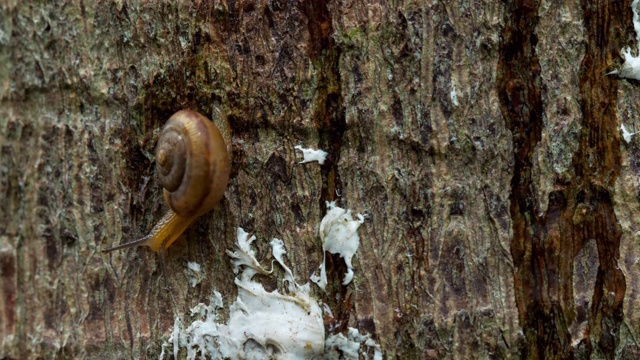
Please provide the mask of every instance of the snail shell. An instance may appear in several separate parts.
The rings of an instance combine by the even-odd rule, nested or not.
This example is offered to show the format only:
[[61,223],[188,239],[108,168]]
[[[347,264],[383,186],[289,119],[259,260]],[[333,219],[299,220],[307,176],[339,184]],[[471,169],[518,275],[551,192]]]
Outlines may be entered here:
[[227,120],[219,120],[223,132],[206,117],[192,110],[181,110],[171,116],[161,133],[156,149],[156,168],[159,180],[164,189],[164,198],[170,209],[146,237],[138,240],[111,248],[102,251],[106,252],[131,247],[145,245],[164,256],[164,251],[199,217],[213,208],[223,196],[228,183],[231,165],[229,151],[223,135],[229,135]]

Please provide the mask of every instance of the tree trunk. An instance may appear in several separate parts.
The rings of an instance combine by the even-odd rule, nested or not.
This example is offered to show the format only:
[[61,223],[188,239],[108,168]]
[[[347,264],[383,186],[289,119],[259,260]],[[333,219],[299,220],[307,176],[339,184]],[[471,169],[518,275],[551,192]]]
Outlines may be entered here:
[[[341,256],[327,254],[328,292],[311,283],[313,297],[324,306],[325,336],[346,332],[349,326],[372,336],[387,358],[524,358],[537,359],[638,358],[639,305],[640,167],[638,138],[621,142],[620,125],[635,129],[640,109],[638,82],[603,75],[621,65],[620,50],[626,46],[636,47],[631,0],[397,1],[183,1],[62,1],[33,3],[8,0],[0,9],[0,358],[157,358],[173,330],[175,317],[186,320],[195,304],[209,303],[216,289],[228,304],[237,294],[232,264],[225,250],[234,248],[238,226],[257,237],[254,246],[263,265],[271,262],[269,240],[284,239],[287,264],[303,285],[324,261],[318,228],[330,201],[367,217],[359,230],[360,246],[354,258],[354,281],[342,286],[346,266]],[[100,250],[145,236],[167,209],[155,172],[155,147],[161,127],[174,112],[187,108],[211,118],[218,113],[228,117],[232,132],[232,175],[224,199],[169,248],[165,274],[155,253],[143,247],[103,255]],[[329,155],[324,164],[304,163],[295,145],[326,150]],[[206,279],[192,288],[187,281],[187,262],[201,264]],[[278,287],[283,273],[276,273],[278,280],[258,278],[269,291]]]

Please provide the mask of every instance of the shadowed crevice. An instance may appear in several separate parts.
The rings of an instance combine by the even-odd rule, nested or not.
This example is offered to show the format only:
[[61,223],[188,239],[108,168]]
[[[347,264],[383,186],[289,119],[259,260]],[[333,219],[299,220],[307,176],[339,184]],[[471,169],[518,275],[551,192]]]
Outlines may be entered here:
[[317,70],[315,108],[312,119],[319,133],[319,142],[318,147],[328,152],[327,160],[321,168],[322,178],[322,188],[319,204],[323,214],[326,210],[325,202],[339,199],[338,194],[342,194],[342,184],[338,170],[338,165],[346,124],[339,69],[339,62],[341,51],[333,39],[333,28],[327,0],[315,1],[307,0],[301,5],[308,22],[309,39],[308,54],[312,64]]
[[[327,158],[321,167],[322,183],[321,195],[319,199],[319,206],[324,216],[327,207],[325,202],[337,200],[337,204],[340,205],[340,198],[338,194],[342,194],[342,186],[338,166],[346,123],[339,68],[341,49],[336,44],[333,38],[334,33],[331,16],[328,6],[328,1],[305,0],[301,5],[302,11],[307,18],[307,26],[309,34],[308,55],[317,75],[315,89],[316,93],[314,111],[312,115],[312,119],[319,135],[318,147],[328,152]],[[327,279],[327,290],[324,302],[331,310],[332,316],[326,315],[324,320],[327,331],[334,334],[345,330],[353,308],[350,291],[342,283],[347,267],[341,255],[326,253]]]
[[578,229],[583,236],[582,243],[590,239],[596,239],[599,263],[589,316],[589,328],[591,336],[596,342],[595,346],[608,358],[614,358],[619,339],[619,332],[623,319],[623,301],[626,289],[626,284],[624,276],[618,265],[621,230],[615,214],[612,201],[615,185],[621,166],[620,139],[618,127],[617,106],[618,83],[616,79],[602,76],[619,55],[619,50],[625,43],[625,24],[631,24],[631,1],[580,0],[584,14],[584,27],[586,32],[587,44],[585,56],[581,65],[580,82],[581,107],[583,115],[583,124],[578,151],[573,160],[576,176],[584,179],[585,183],[581,184],[585,199],[593,210],[592,220],[584,222]]

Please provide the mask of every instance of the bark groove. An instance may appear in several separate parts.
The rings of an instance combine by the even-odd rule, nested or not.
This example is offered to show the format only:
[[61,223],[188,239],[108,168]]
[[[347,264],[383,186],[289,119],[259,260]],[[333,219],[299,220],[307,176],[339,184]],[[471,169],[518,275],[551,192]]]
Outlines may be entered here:
[[[580,68],[580,100],[582,119],[578,148],[573,158],[569,177],[556,177],[548,197],[548,208],[543,212],[535,201],[532,177],[532,159],[545,124],[542,94],[544,90],[539,61],[536,53],[539,1],[524,0],[510,3],[507,8],[498,68],[498,85],[502,112],[513,135],[514,161],[510,206],[514,232],[511,249],[515,267],[514,278],[520,322],[525,334],[523,357],[537,359],[588,357],[595,354],[613,359],[623,316],[622,307],[625,290],[625,278],[618,266],[621,231],[611,201],[621,162],[617,112],[617,79],[601,79],[623,44],[623,25],[629,4],[625,2],[595,1],[581,1],[586,32],[586,52]],[[590,300],[574,301],[574,258],[594,240],[597,251],[597,275]],[[582,332],[571,331],[582,324]]]

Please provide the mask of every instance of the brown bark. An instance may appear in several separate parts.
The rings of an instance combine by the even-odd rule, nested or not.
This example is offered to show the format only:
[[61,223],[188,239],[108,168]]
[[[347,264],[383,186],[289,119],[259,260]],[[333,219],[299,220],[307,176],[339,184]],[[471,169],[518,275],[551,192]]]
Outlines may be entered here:
[[[316,233],[328,200],[369,216],[359,230],[361,244],[354,260],[356,275],[350,286],[340,285],[346,268],[340,256],[328,256],[329,282],[327,294],[315,289],[315,296],[332,310],[325,318],[327,334],[345,331],[347,326],[372,334],[388,358],[633,358],[638,356],[638,235],[640,214],[637,137],[629,143],[620,140],[620,123],[634,130],[640,108],[638,82],[603,76],[620,64],[620,48],[635,45],[630,1],[587,0],[449,1],[226,1],[157,2],[111,1],[4,2],[0,11],[0,358],[157,358],[177,316],[187,319],[190,307],[208,301],[216,288],[227,300],[235,298],[234,274],[225,250],[233,247],[237,226],[257,236],[258,258],[269,262],[269,239],[284,239],[295,276],[304,283],[322,262],[322,245]],[[182,108],[226,114],[233,130],[232,182],[219,206],[196,223],[169,249],[167,279],[173,288],[167,292],[156,254],[142,247],[105,256],[99,250],[145,235],[166,210],[154,172],[154,150],[159,130],[172,113]],[[324,149],[330,154],[325,165],[300,164],[294,145]],[[202,264],[207,278],[193,289],[187,285],[185,271],[188,260]]]
[[[578,139],[578,148],[566,173],[554,178],[546,212],[533,200],[532,172],[535,149],[541,140],[545,116],[540,62],[536,53],[540,1],[511,2],[507,10],[498,81],[502,110],[514,140],[514,174],[511,185],[510,207],[514,231],[511,249],[515,267],[516,298],[519,312],[519,319],[525,335],[524,355],[529,358],[590,358],[593,352],[607,358],[615,357],[623,314],[622,308],[626,285],[623,273],[618,266],[621,231],[613,208],[612,197],[621,162],[617,109],[617,78],[602,78],[617,55],[625,37],[623,24],[629,22],[628,3],[582,1],[586,49],[581,63],[579,89],[580,93],[581,127]],[[575,269],[571,260],[594,241],[597,251],[590,254],[590,266],[597,266],[596,278],[589,291],[593,294],[590,298],[574,292],[573,279]],[[582,326],[581,333],[572,333],[572,328]]]

